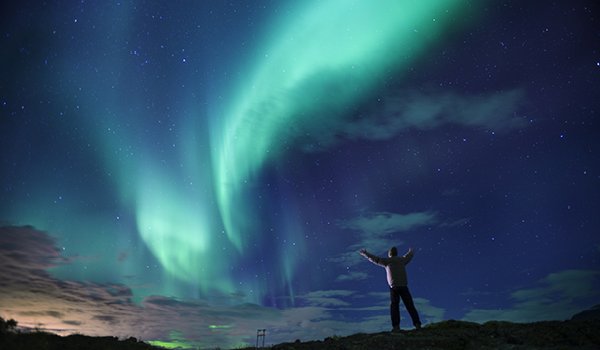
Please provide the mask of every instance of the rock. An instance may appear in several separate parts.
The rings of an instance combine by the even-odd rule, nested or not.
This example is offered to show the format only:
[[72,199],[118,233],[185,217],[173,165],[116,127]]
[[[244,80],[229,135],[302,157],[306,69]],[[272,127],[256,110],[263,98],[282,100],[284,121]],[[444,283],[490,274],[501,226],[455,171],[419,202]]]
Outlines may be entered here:
[[574,315],[571,319],[571,321],[582,322],[580,321],[593,320],[600,320],[600,304],[598,304],[587,310]]
[[581,322],[565,321],[549,321],[530,323],[515,323],[504,321],[490,321],[483,324],[461,321],[449,320],[426,325],[420,330],[402,330],[398,332],[384,332],[372,334],[360,333],[344,337],[335,336],[326,338],[325,341],[315,341],[288,343],[284,343],[272,346],[271,350],[283,350],[292,348],[296,350],[341,350],[345,349],[362,350],[378,349],[376,350],[409,349],[416,350],[427,349],[431,350],[438,349],[452,350],[475,349],[502,350],[523,350],[528,349],[547,350],[570,349],[588,350],[600,348],[600,320],[594,320]]

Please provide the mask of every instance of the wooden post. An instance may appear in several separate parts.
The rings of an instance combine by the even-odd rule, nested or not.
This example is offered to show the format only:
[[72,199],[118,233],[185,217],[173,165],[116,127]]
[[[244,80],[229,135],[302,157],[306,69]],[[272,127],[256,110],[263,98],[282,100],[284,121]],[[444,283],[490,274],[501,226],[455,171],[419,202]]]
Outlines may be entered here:
[[258,329],[257,331],[257,335],[256,348],[258,348],[259,342],[259,338],[262,337],[262,346],[260,347],[264,348],[265,339],[266,329]]

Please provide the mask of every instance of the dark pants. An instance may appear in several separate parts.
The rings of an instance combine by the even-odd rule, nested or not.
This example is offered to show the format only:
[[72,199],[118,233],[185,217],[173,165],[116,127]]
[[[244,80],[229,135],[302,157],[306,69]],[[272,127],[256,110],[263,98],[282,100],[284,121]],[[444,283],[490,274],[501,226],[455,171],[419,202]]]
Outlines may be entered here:
[[390,309],[392,325],[394,328],[399,327],[400,323],[399,298],[402,298],[402,301],[411,317],[414,325],[416,327],[421,324],[419,317],[414,305],[412,297],[407,286],[402,287],[396,287],[390,288],[391,305]]

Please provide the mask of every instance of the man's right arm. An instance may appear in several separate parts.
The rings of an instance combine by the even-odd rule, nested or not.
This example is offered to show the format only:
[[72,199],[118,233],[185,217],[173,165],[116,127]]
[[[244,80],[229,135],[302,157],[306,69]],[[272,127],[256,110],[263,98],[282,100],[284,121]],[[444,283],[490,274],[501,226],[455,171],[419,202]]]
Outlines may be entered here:
[[362,249],[358,252],[360,252],[360,254],[364,256],[373,263],[378,265],[381,266],[386,266],[381,263],[381,258],[367,252],[366,249]]

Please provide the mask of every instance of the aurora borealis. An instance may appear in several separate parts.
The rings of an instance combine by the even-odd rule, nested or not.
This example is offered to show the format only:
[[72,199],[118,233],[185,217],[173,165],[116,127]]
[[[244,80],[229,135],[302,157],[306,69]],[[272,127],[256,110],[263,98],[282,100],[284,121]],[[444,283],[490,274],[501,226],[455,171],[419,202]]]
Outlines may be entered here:
[[231,207],[238,192],[243,191],[243,182],[253,178],[265,160],[277,157],[283,150],[303,143],[302,136],[313,134],[319,143],[328,144],[331,136],[343,133],[343,127],[353,115],[346,110],[369,98],[373,88],[382,83],[380,75],[397,68],[399,59],[411,63],[410,57],[423,51],[427,44],[436,41],[450,21],[448,12],[457,13],[458,1],[432,1],[427,3],[384,1],[377,7],[367,2],[344,3],[337,0],[309,5],[301,5],[298,16],[281,25],[274,43],[265,43],[265,57],[260,57],[250,76],[250,83],[246,83],[239,93],[241,97],[233,100],[233,106],[222,129],[217,132],[222,140],[216,147],[213,163],[215,170],[217,196],[224,224],[230,239],[239,250],[242,245],[242,229],[249,224],[247,219],[236,221],[232,212],[241,212]]
[[[389,296],[384,273],[357,254],[361,247],[382,257],[394,245],[402,255],[412,246],[417,253],[407,268],[411,291],[424,324],[450,318],[481,322],[493,319],[520,322],[567,318],[598,303],[600,246],[597,233],[600,184],[599,145],[596,113],[600,72],[598,6],[588,1],[560,4],[485,1],[474,5],[460,0],[412,1],[303,1],[227,2],[31,2],[2,5],[2,106],[2,194],[0,198],[1,318],[14,318],[21,326],[45,328],[63,334],[134,336],[161,346],[191,348],[253,344],[257,328],[267,328],[267,343],[316,339],[359,332],[377,332],[389,329]],[[406,311],[401,310],[402,327],[411,328]]]

